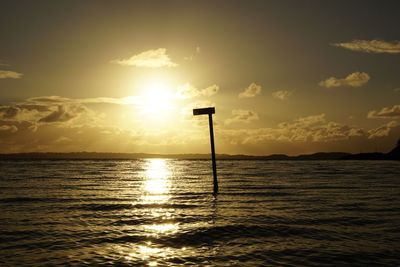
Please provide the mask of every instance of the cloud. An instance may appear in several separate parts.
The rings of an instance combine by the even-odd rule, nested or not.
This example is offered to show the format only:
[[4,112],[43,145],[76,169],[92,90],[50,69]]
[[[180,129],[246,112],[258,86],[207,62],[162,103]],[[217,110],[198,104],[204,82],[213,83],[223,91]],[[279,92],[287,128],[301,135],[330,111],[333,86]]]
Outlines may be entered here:
[[281,142],[327,142],[343,140],[347,140],[352,137],[363,136],[365,135],[364,130],[360,128],[326,120],[325,114],[319,114],[305,117],[301,117],[292,121],[280,123],[276,128],[243,129],[226,129],[221,131],[225,140],[232,144],[258,144],[266,141]]
[[178,95],[182,98],[192,98],[196,97],[200,95],[200,91],[192,85],[190,83],[186,83],[178,87]]
[[15,103],[17,104],[6,105],[0,106],[0,119],[4,120],[13,121],[13,120],[18,121],[25,121],[34,122],[41,118],[44,114],[48,114],[49,111],[51,111],[49,106],[31,103]]
[[17,132],[22,132],[26,131],[30,133],[37,131],[37,127],[36,123],[27,121],[19,120],[4,120],[0,119],[0,126],[3,137],[4,136],[10,135]]
[[189,103],[180,109],[179,114],[182,121],[195,121],[197,125],[204,125],[208,124],[208,120],[207,116],[193,116],[192,111],[192,110],[197,108],[214,107],[216,106],[215,103],[208,100],[200,100]]
[[261,86],[256,84],[257,83],[251,83],[243,92],[239,93],[238,97],[241,98],[250,98],[255,96],[261,93],[262,88]]
[[42,97],[38,97],[28,98],[27,101],[29,102],[46,103],[62,103],[71,102],[72,100],[73,99],[57,96],[40,96]]
[[400,105],[395,105],[392,107],[385,107],[378,111],[373,110],[369,112],[368,113],[367,117],[370,118],[381,118],[385,119],[394,118],[400,118]]
[[[145,118],[141,121],[136,119],[142,118],[142,113],[134,107],[125,104],[125,98],[90,98],[76,99],[57,96],[43,96],[27,99],[20,102],[7,103],[7,105],[0,105],[0,152],[47,151],[120,151],[129,152],[143,150],[150,152],[165,152],[172,151],[170,147],[174,146],[175,151],[187,152],[187,145],[197,146],[202,150],[202,144],[208,141],[204,131],[208,125],[207,116],[193,116],[191,108],[182,113],[188,118],[177,116],[174,120],[177,124],[172,125],[168,122],[157,121],[152,128],[148,126],[153,123]],[[215,105],[211,102],[192,104],[201,107]],[[103,103],[116,102],[119,104],[114,106],[103,105]]]
[[77,99],[76,101],[80,103],[91,104],[110,104],[125,105],[129,105],[138,104],[140,101],[139,97],[135,96],[126,96],[128,97],[116,98],[103,97],[91,98]]
[[273,98],[279,99],[281,100],[285,100],[289,98],[292,94],[292,92],[291,91],[283,90],[278,90],[280,91],[276,91],[272,93]]
[[0,106],[0,118],[3,119],[11,119],[15,117],[20,111],[20,108],[19,108],[15,106]]
[[[197,98],[208,102],[189,103],[184,101],[188,108],[174,117],[174,125],[167,121],[163,122],[157,121],[152,129],[150,120],[136,121],[141,115],[136,108],[124,104],[112,106],[101,104],[112,102],[123,103],[122,98],[88,98],[76,99],[57,96],[44,96],[5,105],[0,105],[0,152],[42,151],[119,151],[130,152],[134,151],[159,152],[167,153],[173,150],[177,153],[188,153],[188,149],[199,152],[206,152],[208,140],[204,129],[208,129],[208,121],[207,116],[192,116],[192,108],[214,106],[214,103],[209,102],[213,98]],[[260,115],[251,110],[235,109],[230,116],[224,117],[222,112],[215,118],[218,142],[222,152],[233,153],[265,153],[276,152],[289,153],[309,151],[358,150],[357,142],[363,142],[363,146],[369,144],[367,139],[382,136],[382,142],[386,142],[398,133],[399,127],[393,128],[394,122],[378,129],[363,129],[353,125],[348,125],[329,120],[325,114],[315,114],[284,121],[275,126],[256,128]],[[389,138],[384,137],[389,134]]]
[[65,122],[70,120],[78,116],[78,114],[84,111],[84,108],[80,106],[68,106],[58,105],[56,110],[45,116],[40,119],[39,118],[39,122],[48,123],[61,122]]
[[219,86],[214,84],[215,85],[212,85],[202,90],[201,89],[201,94],[205,96],[211,96],[217,94],[217,93],[219,90]]
[[251,122],[259,119],[258,115],[256,112],[249,110],[235,109],[237,110],[232,110],[232,117],[225,120],[225,124],[230,125],[228,124],[239,122],[245,123],[249,123]]
[[331,77],[319,83],[320,86],[328,88],[345,86],[356,87],[360,87],[365,84],[370,80],[370,76],[367,73],[363,72],[355,72],[350,74],[346,77],[341,79],[339,78]]
[[400,41],[386,42],[388,41],[378,40],[352,40],[351,42],[339,43],[332,44],[335,46],[340,47],[354,51],[370,53],[384,53],[395,54],[400,53]]
[[[95,122],[97,116],[91,110],[86,107],[86,102],[93,103],[104,103],[99,100],[94,98],[94,99],[89,98],[85,99],[73,99],[56,96],[45,96],[41,97],[30,98],[22,102],[14,103],[0,106],[0,120],[7,121],[14,121],[20,123],[24,122],[32,124],[42,123],[67,122],[71,121],[73,119],[81,117],[84,113],[88,120],[85,122],[81,120],[81,123]],[[73,122],[76,124],[79,122],[75,121]]]
[[216,94],[219,90],[219,86],[214,84],[204,89],[198,89],[189,83],[186,83],[178,87],[177,92],[178,96],[181,98],[192,98],[200,96],[205,96],[209,97]]
[[325,123],[326,121],[325,114],[323,113],[321,114],[308,116],[306,117],[301,117],[297,119],[292,123],[282,123],[278,125],[281,127],[286,128],[290,126],[290,128],[303,128],[312,126],[318,124]]
[[197,55],[201,53],[201,49],[200,46],[196,46],[195,49],[194,54],[192,54],[188,56],[184,57],[185,60],[190,61],[194,60],[197,56]]
[[93,104],[108,104],[127,105],[138,104],[140,100],[137,96],[130,96],[119,98],[100,97],[92,98],[80,98],[74,99],[57,96],[42,96],[40,97],[35,97],[27,99],[28,102],[42,103],[47,104],[51,103],[55,104],[60,103],[70,103]]
[[59,138],[54,141],[54,143],[62,143],[70,142],[74,141],[70,138],[64,136],[60,136]]
[[392,121],[388,123],[377,128],[369,130],[368,133],[368,139],[378,138],[388,136],[392,128],[394,128],[400,125],[397,121]]
[[4,60],[0,60],[0,66],[10,67],[9,66],[11,65],[9,64],[5,61]]
[[122,65],[128,66],[145,67],[151,68],[170,67],[175,67],[179,64],[174,63],[166,53],[166,48],[160,48],[158,49],[145,51],[131,57],[127,59],[120,59],[111,61],[112,63],[116,63]]
[[8,78],[17,79],[21,78],[23,74],[13,71],[1,70],[0,71],[0,79],[4,79]]

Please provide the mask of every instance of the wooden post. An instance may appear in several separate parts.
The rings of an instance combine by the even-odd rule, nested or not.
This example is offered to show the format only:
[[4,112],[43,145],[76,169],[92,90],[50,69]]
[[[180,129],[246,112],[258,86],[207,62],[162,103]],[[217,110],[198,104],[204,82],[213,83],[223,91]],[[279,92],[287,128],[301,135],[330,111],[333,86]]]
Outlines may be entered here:
[[209,125],[210,135],[211,151],[212,159],[213,177],[213,184],[214,194],[217,194],[218,192],[218,182],[217,177],[216,162],[215,149],[214,140],[213,125],[212,114],[209,114]]
[[209,108],[194,109],[193,111],[193,116],[199,115],[203,115],[208,114],[209,120],[210,139],[211,147],[212,164],[213,172],[213,192],[215,196],[218,192],[218,188],[217,171],[216,166],[215,147],[214,140],[213,125],[212,114],[216,113],[215,112],[215,108],[213,107]]

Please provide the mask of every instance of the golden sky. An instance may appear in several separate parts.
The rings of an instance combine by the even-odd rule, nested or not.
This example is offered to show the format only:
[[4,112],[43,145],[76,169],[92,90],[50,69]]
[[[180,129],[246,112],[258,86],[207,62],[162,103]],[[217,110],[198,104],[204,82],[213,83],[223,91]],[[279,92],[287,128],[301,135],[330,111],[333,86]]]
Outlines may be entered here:
[[192,117],[192,108],[215,106],[215,133],[217,153],[266,155],[275,153],[296,154],[326,151],[362,152],[390,150],[400,136],[400,34],[398,30],[398,1],[370,2],[350,1],[191,1],[40,1],[3,1],[0,13],[0,153],[42,151],[61,152],[84,151],[113,152],[182,153],[209,153],[209,137],[207,117]]

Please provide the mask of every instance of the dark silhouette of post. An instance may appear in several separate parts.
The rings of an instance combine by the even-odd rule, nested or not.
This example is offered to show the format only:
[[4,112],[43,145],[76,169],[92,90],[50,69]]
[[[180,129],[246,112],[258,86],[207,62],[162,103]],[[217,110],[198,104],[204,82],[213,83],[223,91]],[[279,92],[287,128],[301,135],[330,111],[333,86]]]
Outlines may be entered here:
[[213,172],[213,189],[214,195],[218,193],[218,186],[217,173],[216,166],[215,147],[214,140],[213,125],[212,114],[215,114],[215,109],[214,107],[211,107],[207,108],[193,109],[193,114],[194,116],[199,115],[203,115],[208,114],[209,120],[210,139],[211,147],[212,164]]
[[[215,149],[214,138],[213,125],[212,114],[208,114],[209,118],[209,122],[210,138],[211,148],[212,162],[213,174],[213,178],[214,194],[218,193],[218,182],[217,177],[216,162]],[[214,111],[215,113],[215,110]]]

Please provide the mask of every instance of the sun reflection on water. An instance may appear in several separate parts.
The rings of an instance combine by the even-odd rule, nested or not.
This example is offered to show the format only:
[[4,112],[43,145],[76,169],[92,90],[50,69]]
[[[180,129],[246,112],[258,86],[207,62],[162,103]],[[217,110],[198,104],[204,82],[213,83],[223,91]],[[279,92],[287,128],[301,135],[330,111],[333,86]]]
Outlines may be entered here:
[[174,223],[167,223],[163,224],[154,224],[145,226],[145,229],[149,230],[153,235],[157,236],[161,234],[167,234],[174,233],[177,231],[178,227],[178,225]]
[[143,243],[137,244],[134,252],[132,251],[126,255],[125,259],[130,261],[136,259],[140,259],[146,262],[147,266],[156,266],[169,258],[176,256],[175,249],[157,244],[156,240],[165,236],[177,233],[179,229],[179,224],[174,222],[174,214],[175,210],[168,205],[170,201],[171,195],[170,191],[171,187],[171,177],[172,173],[167,159],[149,159],[144,162],[145,166],[143,174],[142,194],[140,201],[146,207],[142,216],[148,216],[151,223],[140,225],[144,236],[148,237],[154,242],[148,241]]
[[151,159],[146,162],[145,178],[142,199],[145,204],[152,203],[158,204],[165,203],[169,200],[169,194],[170,182],[169,178],[171,173],[169,170],[167,163],[165,159]]

